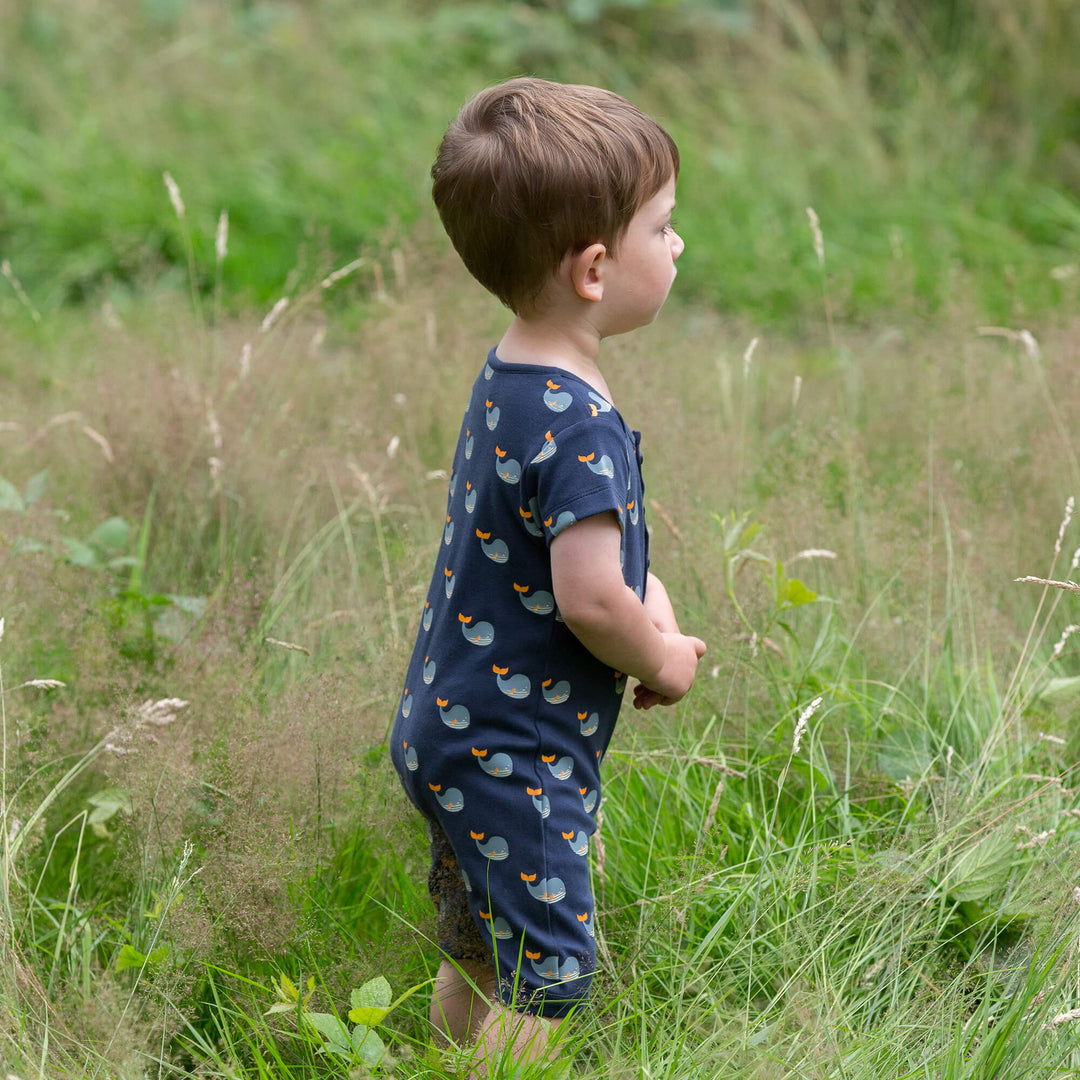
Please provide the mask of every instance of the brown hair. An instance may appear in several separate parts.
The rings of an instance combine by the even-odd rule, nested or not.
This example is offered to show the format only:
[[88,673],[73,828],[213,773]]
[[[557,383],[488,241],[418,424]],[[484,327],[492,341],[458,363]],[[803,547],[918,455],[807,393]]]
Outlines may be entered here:
[[653,120],[615,93],[590,86],[560,84],[532,78],[517,78],[483,91],[467,102],[445,133],[432,168],[433,198],[450,239],[472,275],[515,312],[533,303],[566,254],[599,241],[613,254],[634,213],[679,171],[679,154],[673,139]]

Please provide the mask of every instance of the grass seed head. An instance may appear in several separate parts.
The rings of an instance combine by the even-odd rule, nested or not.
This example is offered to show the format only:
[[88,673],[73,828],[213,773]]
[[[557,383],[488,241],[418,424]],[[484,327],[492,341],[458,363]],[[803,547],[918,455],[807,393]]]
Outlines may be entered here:
[[167,189],[169,199],[178,218],[183,220],[185,216],[185,208],[179,187],[169,172],[165,171],[163,174],[163,180]]

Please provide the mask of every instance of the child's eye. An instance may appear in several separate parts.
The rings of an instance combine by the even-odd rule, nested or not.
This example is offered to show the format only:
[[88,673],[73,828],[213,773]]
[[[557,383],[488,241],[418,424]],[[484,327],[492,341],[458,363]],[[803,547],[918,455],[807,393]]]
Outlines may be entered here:
[[674,233],[676,223],[673,217],[665,223],[661,231],[666,234]]

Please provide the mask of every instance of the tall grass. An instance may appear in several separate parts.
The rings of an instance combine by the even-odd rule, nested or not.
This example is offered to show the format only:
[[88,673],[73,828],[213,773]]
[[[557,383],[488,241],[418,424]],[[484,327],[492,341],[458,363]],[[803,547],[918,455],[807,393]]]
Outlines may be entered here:
[[[709,665],[690,699],[665,716],[625,717],[611,750],[596,865],[601,965],[595,999],[576,1024],[562,1066],[581,1076],[1013,1076],[1074,1070],[1075,945],[1077,796],[1066,721],[1076,694],[1070,594],[1012,580],[1066,575],[1077,527],[1059,517],[1071,481],[1069,427],[1047,422],[1048,400],[1062,417],[1076,411],[1075,328],[1037,330],[1037,353],[1021,335],[979,334],[976,322],[820,327],[796,344],[697,306],[672,306],[654,329],[610,343],[605,355],[620,409],[645,431],[655,558],[687,626],[710,641]],[[503,315],[421,236],[416,246],[372,254],[393,273],[300,286],[264,333],[267,310],[210,328],[176,295],[95,322],[55,312],[14,340],[12,400],[4,422],[3,605],[4,1061],[15,1075],[344,1075],[359,1062],[334,1052],[306,1016],[346,1016],[352,991],[383,973],[397,995],[434,975],[423,838],[389,770],[383,746],[427,571],[459,400]],[[464,1059],[430,1050],[423,990],[400,1004],[380,1027],[399,1076],[459,1076]],[[358,327],[323,306],[335,288],[367,315]]]
[[[431,1048],[425,994],[436,965],[424,837],[389,768],[384,742],[428,575],[460,405],[504,316],[404,206],[357,209],[340,236],[313,237],[298,261],[288,185],[237,179],[248,205],[219,197],[223,162],[189,147],[257,114],[249,154],[324,147],[313,114],[362,129],[342,168],[382,143],[379,80],[422,54],[436,29],[447,47],[426,84],[396,106],[416,122],[378,168],[410,176],[455,104],[478,80],[519,68],[610,83],[671,120],[686,151],[687,290],[651,329],[605,344],[605,368],[623,414],[644,431],[653,558],[686,626],[711,645],[694,693],[674,710],[624,717],[609,753],[602,828],[593,848],[601,971],[555,1074],[589,1077],[1010,1077],[1076,1074],[1078,870],[1076,595],[1065,583],[1077,568],[1077,338],[1067,305],[1031,321],[1031,309],[1071,296],[1065,231],[1042,248],[988,222],[994,199],[1044,199],[1023,171],[1050,160],[1037,148],[1000,185],[980,186],[978,163],[994,161],[992,86],[975,78],[976,60],[1069,30],[1069,12],[1046,0],[1017,23],[996,3],[948,42],[957,76],[918,75],[937,16],[922,6],[808,9],[770,2],[739,27],[685,3],[666,21],[661,7],[460,5],[377,10],[164,7],[142,25],[117,11],[50,75],[16,54],[17,117],[62,108],[49,80],[93,90],[103,117],[78,128],[88,148],[120,145],[114,70],[92,62],[116,43],[152,42],[167,69],[124,119],[133,134],[230,88],[236,111],[168,126],[114,231],[92,227],[96,264],[72,232],[75,202],[48,214],[28,182],[6,240],[13,246],[0,405],[0,888],[0,1059],[13,1076],[349,1076],[392,1065],[398,1077],[463,1076],[468,1051]],[[23,46],[50,56],[90,15],[60,25],[47,5],[19,16]],[[99,223],[124,167],[82,173]],[[243,81],[273,68],[297,93],[249,100]],[[389,1052],[376,1067],[357,1005],[395,1008],[371,1023]],[[250,246],[254,217],[287,231],[290,250]],[[1067,153],[1055,165],[1054,223],[1069,217]],[[962,176],[937,177],[971,133],[980,137]],[[1067,119],[1052,99],[1024,135],[1061,130]],[[148,224],[168,241],[112,262]],[[342,88],[370,77],[371,124]],[[585,52],[553,48],[581,24],[591,30]],[[24,130],[7,170],[46,143]],[[1009,109],[1040,85],[1029,60]],[[307,204],[341,206],[332,176]],[[912,150],[947,105],[939,142]],[[626,44],[658,38],[655,66]],[[158,270],[182,263],[188,294]],[[49,220],[33,245],[24,223]],[[370,62],[346,74],[352,48]],[[957,210],[953,179],[971,195]]]

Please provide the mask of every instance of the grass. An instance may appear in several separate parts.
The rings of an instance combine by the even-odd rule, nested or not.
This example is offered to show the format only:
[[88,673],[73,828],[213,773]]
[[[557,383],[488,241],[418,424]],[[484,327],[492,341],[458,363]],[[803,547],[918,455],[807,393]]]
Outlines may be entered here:
[[[219,285],[214,235],[222,209],[230,214],[230,253],[219,283],[229,309],[273,303],[285,288],[408,237],[416,224],[433,222],[426,182],[434,147],[449,117],[477,87],[520,73],[610,85],[668,124],[683,150],[679,224],[694,241],[683,260],[683,294],[761,320],[798,322],[819,312],[820,286],[814,255],[805,242],[805,207],[814,206],[825,228],[836,315],[864,321],[903,306],[913,315],[933,314],[973,295],[989,320],[1010,322],[1075,303],[1080,216],[1072,59],[1080,25],[1069,0],[1037,0],[1017,14],[1010,5],[907,4],[721,0],[506,4],[489,0],[449,3],[209,4],[198,0],[84,6],[47,0],[10,16],[0,83],[0,117],[10,136],[0,175],[6,201],[0,247],[35,308],[46,312],[76,300],[122,308],[161,283],[193,288],[206,297]],[[173,175],[190,207],[188,235],[160,214],[163,172]],[[19,302],[5,284],[0,296],[11,309]]]
[[[400,1078],[463,1076],[465,1054],[431,1049],[425,1003],[436,962],[423,833],[393,777],[384,747],[430,566],[459,406],[504,314],[471,283],[403,185],[377,207],[378,176],[421,176],[444,119],[475,84],[519,68],[610,83],[668,118],[686,150],[680,229],[690,242],[676,295],[654,327],[605,344],[605,370],[623,414],[644,432],[653,558],[686,627],[710,643],[694,693],[671,712],[624,717],[608,757],[602,831],[594,849],[601,972],[555,1074],[606,1077],[1009,1078],[1076,1075],[1078,844],[1076,592],[1036,582],[1076,580],[1077,523],[1064,508],[1080,486],[1073,418],[1080,410],[1073,276],[1048,272],[1072,265],[1068,153],[1047,149],[1066,123],[1060,97],[1070,75],[1046,81],[1015,161],[993,173],[995,121],[1039,88],[1026,43],[1067,40],[1072,11],[1043,0],[1012,30],[1004,7],[985,23],[927,19],[907,36],[883,6],[870,26],[814,8],[770,3],[755,34],[717,28],[714,7],[420,5],[345,17],[333,4],[211,12],[196,5],[145,5],[146,18],[61,22],[46,4],[20,18],[21,49],[0,79],[18,137],[0,172],[24,169],[15,212],[0,224],[9,261],[0,374],[0,710],[4,753],[0,810],[0,1059],[13,1077],[346,1077],[376,1068],[377,1036]],[[61,129],[85,151],[78,201],[68,173],[26,165],[41,150],[70,92],[90,90],[88,112]],[[170,61],[139,101],[101,56],[118,46]],[[388,71],[415,70],[434,32],[446,46],[425,83],[390,109],[377,89]],[[989,109],[986,57],[1012,57],[1020,76]],[[343,199],[339,180],[374,153],[379,166],[365,198]],[[142,170],[125,203],[127,158],[108,152],[126,125]],[[293,93],[254,99],[242,87],[270,68]],[[54,54],[79,27],[89,36],[55,71],[30,59]],[[339,213],[341,233],[305,234],[302,222]],[[941,57],[915,47],[940,30]],[[584,25],[586,45],[553,56]],[[160,178],[176,176],[181,213]],[[819,212],[820,254],[805,211]]]
[[[625,718],[609,757],[598,880],[602,968],[595,1000],[576,1026],[565,1058],[581,1076],[1019,1076],[1031,1065],[1062,1076],[1077,1068],[1066,1015],[1074,1006],[1077,802],[1067,722],[1075,692],[1073,638],[1052,655],[1074,613],[1072,594],[1012,578],[1068,578],[1076,524],[1060,522],[1074,449],[1047,414],[1075,411],[1074,329],[1046,326],[1037,355],[1019,338],[980,334],[976,322],[861,329],[838,323],[793,342],[677,302],[653,329],[608,344],[608,365],[621,409],[645,430],[656,560],[687,624],[711,643],[700,685],[671,715]],[[345,1075],[360,1059],[329,1052],[304,1015],[345,1016],[353,990],[386,974],[394,995],[421,986],[377,1027],[402,1076],[456,1076],[461,1065],[428,1049],[424,982],[434,974],[423,838],[392,777],[383,748],[440,510],[443,466],[457,426],[444,402],[458,399],[502,315],[430,241],[419,241],[379,297],[362,278],[337,283],[368,316],[346,333],[313,297],[261,335],[262,313],[207,328],[168,292],[118,325],[58,313],[20,331],[15,348],[38,358],[44,382],[13,357],[15,403],[4,431],[6,475],[23,506],[3,511],[4,681],[5,1059],[15,1075]],[[245,342],[255,342],[246,379],[238,369]],[[189,701],[155,714],[144,701]],[[60,679],[64,687],[17,686],[31,679]]]

